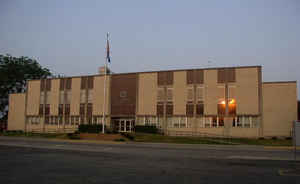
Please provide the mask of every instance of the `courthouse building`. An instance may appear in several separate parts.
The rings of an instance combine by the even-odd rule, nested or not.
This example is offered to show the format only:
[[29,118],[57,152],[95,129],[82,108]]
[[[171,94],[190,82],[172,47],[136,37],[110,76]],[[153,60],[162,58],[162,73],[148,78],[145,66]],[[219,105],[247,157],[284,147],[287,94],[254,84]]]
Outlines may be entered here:
[[36,80],[28,80],[26,93],[9,95],[9,104],[8,130],[16,130],[50,132],[59,132],[76,130],[79,124],[102,124],[104,113],[106,127],[121,132],[134,131],[135,125],[154,125],[167,134],[171,134],[177,131],[210,135],[240,137],[291,137],[292,122],[297,119],[297,81],[275,82],[262,82],[262,66],[243,66],[241,67],[212,68],[126,73],[107,74],[106,87],[104,91],[105,75],[101,74],[89,76],[81,76]]

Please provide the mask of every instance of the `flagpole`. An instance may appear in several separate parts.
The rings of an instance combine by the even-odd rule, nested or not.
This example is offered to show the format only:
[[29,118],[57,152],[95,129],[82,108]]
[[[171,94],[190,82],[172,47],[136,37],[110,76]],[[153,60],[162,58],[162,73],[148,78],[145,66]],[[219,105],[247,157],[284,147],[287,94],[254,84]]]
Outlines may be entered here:
[[[105,118],[106,112],[105,114],[106,106],[106,88],[107,72],[107,64],[108,56],[106,56],[105,63],[105,72],[104,76],[105,74],[104,79],[104,93],[103,106],[103,110],[102,125],[102,132],[104,135],[105,131]],[[109,36],[107,32],[107,43],[108,41],[108,36]],[[108,49],[107,47],[106,49]]]

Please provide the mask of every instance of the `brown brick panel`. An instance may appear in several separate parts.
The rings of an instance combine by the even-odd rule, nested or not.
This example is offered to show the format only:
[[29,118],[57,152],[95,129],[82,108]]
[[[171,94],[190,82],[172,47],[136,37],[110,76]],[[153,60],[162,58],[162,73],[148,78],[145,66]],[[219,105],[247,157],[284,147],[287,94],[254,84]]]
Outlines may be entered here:
[[114,115],[135,115],[136,111],[136,99],[137,89],[136,91],[137,85],[137,75],[135,74],[127,74],[125,75],[112,75],[111,80],[111,114]]

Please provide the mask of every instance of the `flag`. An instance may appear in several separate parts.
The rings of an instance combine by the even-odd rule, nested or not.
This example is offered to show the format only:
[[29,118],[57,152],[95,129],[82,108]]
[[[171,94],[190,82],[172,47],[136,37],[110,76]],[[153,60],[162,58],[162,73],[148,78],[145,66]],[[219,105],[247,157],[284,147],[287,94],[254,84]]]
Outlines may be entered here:
[[108,37],[108,32],[107,34],[107,38],[106,51],[106,58],[109,63],[111,62],[110,59],[110,49]]

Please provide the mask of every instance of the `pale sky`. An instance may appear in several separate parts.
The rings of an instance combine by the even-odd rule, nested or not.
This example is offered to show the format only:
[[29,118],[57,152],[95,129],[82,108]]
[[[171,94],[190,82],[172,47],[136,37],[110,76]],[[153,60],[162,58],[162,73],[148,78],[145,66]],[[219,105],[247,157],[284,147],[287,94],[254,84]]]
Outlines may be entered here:
[[110,68],[117,73],[175,69],[230,66],[263,65],[263,81],[300,80],[300,0],[294,0],[209,0],[205,1],[197,0],[193,1],[157,0],[146,1],[140,0],[131,1],[95,0],[0,0],[0,54],[8,53],[14,56],[27,56],[35,58],[43,66],[48,68],[56,74],[75,75],[96,74],[99,66],[103,65],[105,60],[105,44],[106,32],[110,32],[112,57]]

